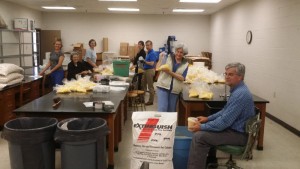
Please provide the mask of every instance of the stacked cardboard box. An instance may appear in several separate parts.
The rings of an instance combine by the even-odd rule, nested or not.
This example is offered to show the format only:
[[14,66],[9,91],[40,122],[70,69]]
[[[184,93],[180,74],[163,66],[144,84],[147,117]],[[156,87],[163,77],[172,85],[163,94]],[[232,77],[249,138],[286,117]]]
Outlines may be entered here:
[[128,46],[128,55],[130,60],[134,60],[133,59],[135,55],[135,47],[133,46]]
[[102,64],[102,52],[98,53],[95,54],[97,54],[97,58],[96,63],[97,66]]
[[103,39],[103,52],[107,52],[108,50],[108,39],[109,38],[105,37]]
[[129,43],[125,42],[121,42],[120,45],[120,55],[123,56],[127,56],[128,54],[128,49]]

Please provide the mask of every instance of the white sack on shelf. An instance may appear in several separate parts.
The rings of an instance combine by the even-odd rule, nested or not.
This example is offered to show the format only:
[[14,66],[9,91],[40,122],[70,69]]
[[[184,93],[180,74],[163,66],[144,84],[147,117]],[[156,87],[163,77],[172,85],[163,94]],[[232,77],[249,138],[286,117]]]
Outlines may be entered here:
[[5,84],[6,84],[12,81],[12,80],[19,79],[23,80],[24,76],[23,74],[17,73],[11,73],[6,76],[0,75],[0,83]]
[[6,76],[11,73],[19,73],[23,74],[24,70],[24,69],[14,64],[8,63],[1,63],[0,66],[0,75]]

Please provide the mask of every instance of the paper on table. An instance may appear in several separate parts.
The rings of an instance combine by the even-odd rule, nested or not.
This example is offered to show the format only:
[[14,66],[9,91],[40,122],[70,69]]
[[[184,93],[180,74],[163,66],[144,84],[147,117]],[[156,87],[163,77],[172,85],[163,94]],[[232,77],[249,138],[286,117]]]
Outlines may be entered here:
[[121,91],[125,90],[125,87],[118,87],[110,86],[110,90],[113,91]]
[[105,105],[109,105],[114,106],[114,103],[111,101],[101,101],[104,102]]
[[85,106],[86,107],[93,107],[93,102],[83,102],[83,103]]
[[130,84],[122,81],[112,81],[108,84],[116,86],[121,86],[128,85]]

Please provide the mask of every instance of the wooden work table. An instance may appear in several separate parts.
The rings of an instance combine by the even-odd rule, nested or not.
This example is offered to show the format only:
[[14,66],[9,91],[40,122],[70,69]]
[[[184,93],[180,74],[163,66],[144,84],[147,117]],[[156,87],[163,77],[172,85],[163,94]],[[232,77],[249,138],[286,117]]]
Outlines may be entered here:
[[[85,93],[56,94],[55,91],[49,93],[13,111],[19,116],[23,116],[32,117],[36,116],[41,117],[54,117],[60,120],[68,118],[77,117],[99,117],[105,119],[110,130],[110,134],[108,136],[108,162],[109,168],[114,168],[114,150],[118,148],[118,144],[121,140],[121,130],[122,120],[127,110],[127,103],[126,94],[128,90],[126,86],[126,90],[122,91],[111,91],[107,93],[92,93],[94,92]],[[92,107],[85,107],[83,102],[91,102],[93,101],[111,101],[114,103],[114,107],[111,112],[106,112],[102,110],[95,109]],[[56,109],[51,106],[54,104],[53,99],[60,96],[61,100],[60,104]]]
[[[214,94],[212,99],[208,99],[192,98],[189,97],[189,92],[188,92],[190,85],[185,85],[182,93],[179,99],[178,122],[179,125],[187,125],[187,118],[191,116],[197,116],[201,115],[208,116],[206,103],[210,104],[223,105],[227,102],[224,96],[225,94],[225,85],[223,84],[211,84],[211,89]],[[266,104],[270,102],[258,96],[254,95],[253,94],[253,99],[256,107],[260,109],[260,117],[262,121],[261,127],[258,138],[257,149],[259,150],[263,150],[264,129],[266,112]],[[227,87],[226,92],[227,98],[229,94],[229,87]]]
[[22,106],[22,105],[35,99],[39,97],[40,95],[40,90],[41,77],[35,76],[25,76],[24,80],[20,83],[8,86],[0,90],[0,130],[6,122],[16,117],[13,113],[13,110],[18,107]]

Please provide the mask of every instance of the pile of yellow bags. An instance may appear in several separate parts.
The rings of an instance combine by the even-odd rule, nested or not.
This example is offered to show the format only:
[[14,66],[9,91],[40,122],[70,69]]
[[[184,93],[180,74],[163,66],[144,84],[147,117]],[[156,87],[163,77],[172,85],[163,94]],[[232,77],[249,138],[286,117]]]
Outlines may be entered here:
[[77,79],[79,80],[74,80],[67,82],[66,81],[64,85],[57,86],[56,88],[56,92],[59,93],[68,93],[72,92],[87,93],[85,92],[89,91],[93,90],[93,87],[96,86],[96,83],[93,82],[86,79]]

